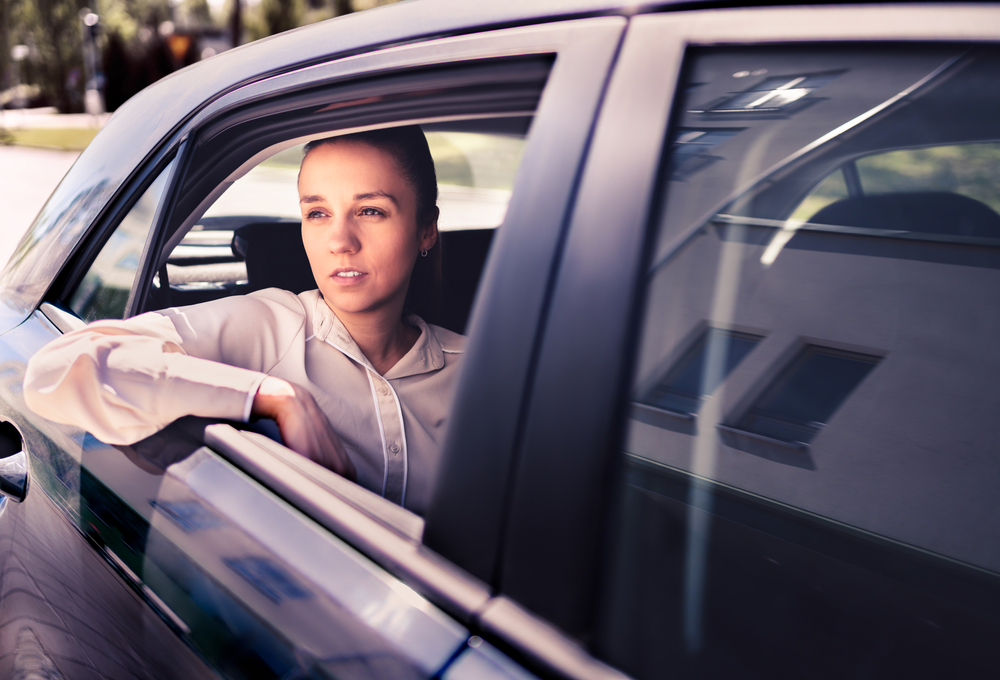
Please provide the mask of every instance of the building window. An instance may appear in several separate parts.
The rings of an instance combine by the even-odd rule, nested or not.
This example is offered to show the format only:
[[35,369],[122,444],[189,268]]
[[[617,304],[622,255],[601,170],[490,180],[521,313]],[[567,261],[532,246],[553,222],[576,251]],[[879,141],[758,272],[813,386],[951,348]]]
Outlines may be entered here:
[[703,398],[711,394],[752,349],[761,341],[763,337],[744,333],[708,328],[666,372],[661,380],[650,391],[641,403],[661,409],[681,413],[697,413]]
[[772,112],[781,111],[790,105],[803,99],[807,95],[829,83],[843,72],[829,72],[829,73],[772,77],[768,77],[750,89],[728,96],[708,107],[698,110],[691,110],[690,113],[727,113]]
[[743,129],[705,128],[698,129],[692,128],[682,128],[676,132],[671,149],[671,172],[675,179],[699,169],[716,158],[709,153],[714,148],[738,134]]
[[809,443],[879,361],[879,357],[815,346],[807,346],[765,391],[737,424],[736,429],[751,432],[779,441]]

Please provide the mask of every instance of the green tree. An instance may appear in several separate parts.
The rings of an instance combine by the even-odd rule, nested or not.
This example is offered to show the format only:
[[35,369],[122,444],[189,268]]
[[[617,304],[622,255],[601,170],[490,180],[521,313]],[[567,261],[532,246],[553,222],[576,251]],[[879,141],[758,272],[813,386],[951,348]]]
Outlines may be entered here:
[[[61,111],[79,110],[82,104],[82,80],[83,60],[81,48],[81,28],[79,11],[84,7],[83,0],[8,0],[9,27],[7,32],[10,44],[27,44],[32,50],[23,64],[22,77],[25,82],[32,82],[40,87],[44,97],[59,107]],[[77,76],[74,83],[68,78],[75,69]],[[4,56],[9,60],[9,49]]]

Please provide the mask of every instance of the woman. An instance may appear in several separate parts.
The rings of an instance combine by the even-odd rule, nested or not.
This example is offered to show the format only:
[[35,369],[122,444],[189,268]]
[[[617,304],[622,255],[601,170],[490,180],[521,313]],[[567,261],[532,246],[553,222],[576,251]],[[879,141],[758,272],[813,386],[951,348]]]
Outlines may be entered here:
[[464,338],[403,313],[414,262],[433,248],[437,238],[436,177],[426,141],[418,127],[407,127],[367,132],[315,141],[307,145],[298,180],[303,242],[318,289],[297,295],[276,288],[188,307],[151,312],[123,321],[101,321],[51,342],[30,360],[24,382],[26,404],[51,420],[83,427],[108,444],[131,444],[150,435],[184,414],[244,421],[260,416],[276,420],[286,446],[419,513],[428,503]]

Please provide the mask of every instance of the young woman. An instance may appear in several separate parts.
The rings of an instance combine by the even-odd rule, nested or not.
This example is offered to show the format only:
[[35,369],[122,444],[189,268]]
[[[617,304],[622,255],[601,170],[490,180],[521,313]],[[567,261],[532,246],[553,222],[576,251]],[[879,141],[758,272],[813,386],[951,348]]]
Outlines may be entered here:
[[437,239],[436,177],[427,143],[418,127],[405,127],[327,138],[307,145],[298,180],[304,245],[318,289],[295,295],[275,288],[189,307],[150,312],[124,321],[101,321],[53,341],[30,360],[24,382],[27,406],[46,418],[84,428],[109,444],[131,444],[152,434],[179,417],[189,415],[236,420],[264,417],[275,420],[288,447],[418,513],[424,510],[429,500],[464,338],[403,312],[414,263],[434,247]]

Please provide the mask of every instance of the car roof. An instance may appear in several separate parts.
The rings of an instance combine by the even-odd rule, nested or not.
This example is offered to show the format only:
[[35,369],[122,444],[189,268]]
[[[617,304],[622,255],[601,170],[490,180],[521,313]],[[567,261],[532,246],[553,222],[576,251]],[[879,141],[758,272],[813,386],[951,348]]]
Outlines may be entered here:
[[152,151],[156,144],[197,110],[219,96],[251,82],[316,63],[395,45],[492,29],[542,23],[557,20],[612,14],[634,13],[640,6],[646,9],[673,3],[637,3],[624,8],[619,0],[550,0],[541,3],[530,0],[510,0],[500,3],[480,3],[463,0],[409,0],[312,24],[232,49],[176,72],[148,87],[123,105],[107,124],[119,136],[125,128],[139,126],[143,135],[122,148],[128,157],[120,157],[121,164],[131,168]]

